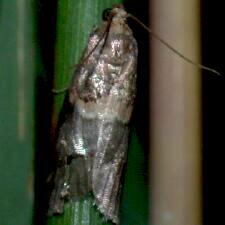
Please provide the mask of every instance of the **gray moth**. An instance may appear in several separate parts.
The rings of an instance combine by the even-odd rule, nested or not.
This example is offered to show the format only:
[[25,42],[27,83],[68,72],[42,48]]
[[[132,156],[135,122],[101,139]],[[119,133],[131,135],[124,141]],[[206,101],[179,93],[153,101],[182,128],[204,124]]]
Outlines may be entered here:
[[93,194],[95,203],[98,209],[106,219],[118,224],[119,222],[119,211],[121,187],[121,177],[127,155],[129,128],[129,123],[133,108],[136,89],[137,44],[129,27],[126,21],[128,15],[121,5],[117,5],[110,12],[108,21],[103,21],[101,25],[93,30],[88,40],[87,45],[80,63],[76,70],[68,92],[68,103],[71,109],[66,115],[65,121],[60,128],[56,145],[56,149],[58,154],[58,164],[55,175],[54,182],[54,187],[50,199],[48,215],[63,212],[64,203],[66,200],[75,201],[90,192]]

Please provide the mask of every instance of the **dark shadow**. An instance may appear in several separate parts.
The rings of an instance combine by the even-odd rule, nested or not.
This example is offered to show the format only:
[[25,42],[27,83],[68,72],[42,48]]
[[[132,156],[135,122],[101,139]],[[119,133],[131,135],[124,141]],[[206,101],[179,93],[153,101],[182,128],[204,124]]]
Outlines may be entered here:
[[[137,131],[138,136],[140,140],[146,155],[148,154],[149,146],[149,118],[149,64],[149,35],[147,31],[139,24],[135,21],[130,18],[128,20],[129,25],[133,32],[134,36],[137,41],[138,45],[138,56],[137,79],[137,93],[134,111],[132,121],[132,123]],[[148,11],[149,6],[148,6],[147,2],[143,2],[139,5],[137,1],[124,1],[124,5],[127,12],[132,14],[142,21],[142,22],[148,26],[148,20],[149,16]]]
[[203,0],[202,5],[202,57],[204,65],[214,68],[220,72],[223,75],[220,77],[206,71],[202,71],[203,87],[202,95],[203,101],[203,109],[202,107],[203,115],[203,219],[204,217],[203,225],[209,225],[220,224],[223,219],[224,212],[221,204],[224,200],[224,192],[225,188],[223,180],[225,168],[224,159],[225,140],[224,136],[225,122],[225,111],[224,107],[225,97],[225,71],[224,54],[225,46],[224,42],[225,38],[224,32],[221,30],[224,19],[224,15],[222,2],[217,1]]
[[36,132],[35,141],[35,146],[36,150],[35,155],[35,192],[33,225],[42,225],[46,224],[46,214],[48,205],[49,189],[49,185],[46,183],[53,167],[52,163],[53,155],[51,145],[50,127],[51,123],[52,99],[51,86],[52,88],[52,80],[54,61],[55,30],[56,20],[56,5],[57,1],[53,1],[36,0],[34,6],[35,26],[37,29],[35,32],[36,43],[35,44],[38,50],[37,55],[39,63],[36,65],[38,73],[37,74],[35,86],[35,128]]
[[[132,211],[132,207],[129,203],[124,201],[122,210],[124,214],[129,213],[129,217],[128,214],[124,218],[122,214],[122,221],[126,224],[136,224],[137,222],[141,224],[147,224],[148,206],[149,208],[148,197],[149,186],[148,182],[149,178],[148,176],[148,172],[149,140],[150,135],[149,132],[149,114],[150,110],[149,99],[149,55],[149,33],[139,24],[131,18],[128,18],[128,23],[133,32],[134,36],[137,41],[138,47],[138,55],[137,78],[137,93],[133,115],[131,122],[131,130],[137,134],[141,147],[138,151],[144,151],[133,157],[128,155],[128,167],[127,167],[130,171],[135,170],[134,175],[134,182],[143,182],[137,191],[143,191],[146,198],[143,204],[145,205],[139,205],[140,209],[144,208],[142,212]],[[134,15],[136,17],[146,25],[148,26],[149,16],[149,8],[148,1],[143,1],[139,2],[134,0],[125,1],[124,2],[124,6],[127,12]],[[133,191],[129,188],[124,187],[128,192],[127,197]],[[136,177],[136,173],[143,177],[138,180]],[[140,161],[142,165],[132,165],[130,164],[140,163]],[[139,157],[144,158],[138,162]],[[129,171],[124,171],[132,176]],[[133,186],[131,188],[137,188],[135,185]],[[131,199],[133,197],[130,195]]]

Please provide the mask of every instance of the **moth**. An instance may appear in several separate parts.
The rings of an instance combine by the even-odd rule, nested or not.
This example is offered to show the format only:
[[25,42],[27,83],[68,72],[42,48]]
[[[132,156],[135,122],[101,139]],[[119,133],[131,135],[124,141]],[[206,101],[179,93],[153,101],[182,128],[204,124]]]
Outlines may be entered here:
[[137,61],[138,50],[136,42],[126,20],[128,14],[121,5],[117,5],[110,11],[107,21],[103,21],[101,25],[93,30],[88,40],[87,45],[80,63],[74,74],[74,77],[68,92],[68,103],[71,109],[66,113],[66,118],[59,131],[56,147],[58,158],[58,164],[54,180],[54,188],[50,197],[49,210],[48,214],[62,213],[65,200],[75,201],[90,192],[93,193],[95,203],[98,209],[106,219],[118,224],[119,222],[119,211],[121,187],[121,176],[127,156],[129,128],[129,123],[132,113],[136,91]]

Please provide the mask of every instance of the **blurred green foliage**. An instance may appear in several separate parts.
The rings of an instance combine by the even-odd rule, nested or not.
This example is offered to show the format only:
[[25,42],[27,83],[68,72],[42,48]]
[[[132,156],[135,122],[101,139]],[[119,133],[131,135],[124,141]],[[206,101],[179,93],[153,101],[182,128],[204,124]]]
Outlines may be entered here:
[[0,225],[20,225],[31,224],[32,218],[33,190],[33,158],[34,146],[33,144],[34,130],[33,122],[34,118],[34,82],[35,78],[34,61],[35,54],[33,43],[33,18],[31,1],[27,0],[16,0],[12,1],[4,0],[0,0],[0,80],[1,78],[0,87]]

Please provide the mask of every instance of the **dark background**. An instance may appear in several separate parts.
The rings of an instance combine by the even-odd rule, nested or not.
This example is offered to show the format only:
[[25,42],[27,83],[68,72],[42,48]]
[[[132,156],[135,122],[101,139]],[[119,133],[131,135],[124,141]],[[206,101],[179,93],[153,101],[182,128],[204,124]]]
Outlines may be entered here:
[[225,36],[223,30],[224,18],[223,5],[222,1],[216,1],[204,0],[202,3],[202,61],[205,65],[216,68],[217,70],[221,72],[222,76],[220,77],[204,71],[202,76],[203,82],[203,105],[202,109],[203,115],[203,183],[204,221],[204,225],[223,224],[224,206],[223,208],[225,186],[223,181],[225,168],[224,157],[224,152],[225,146],[224,142],[225,138],[225,112],[224,108],[225,90],[225,70],[224,57],[225,43],[224,45]]

